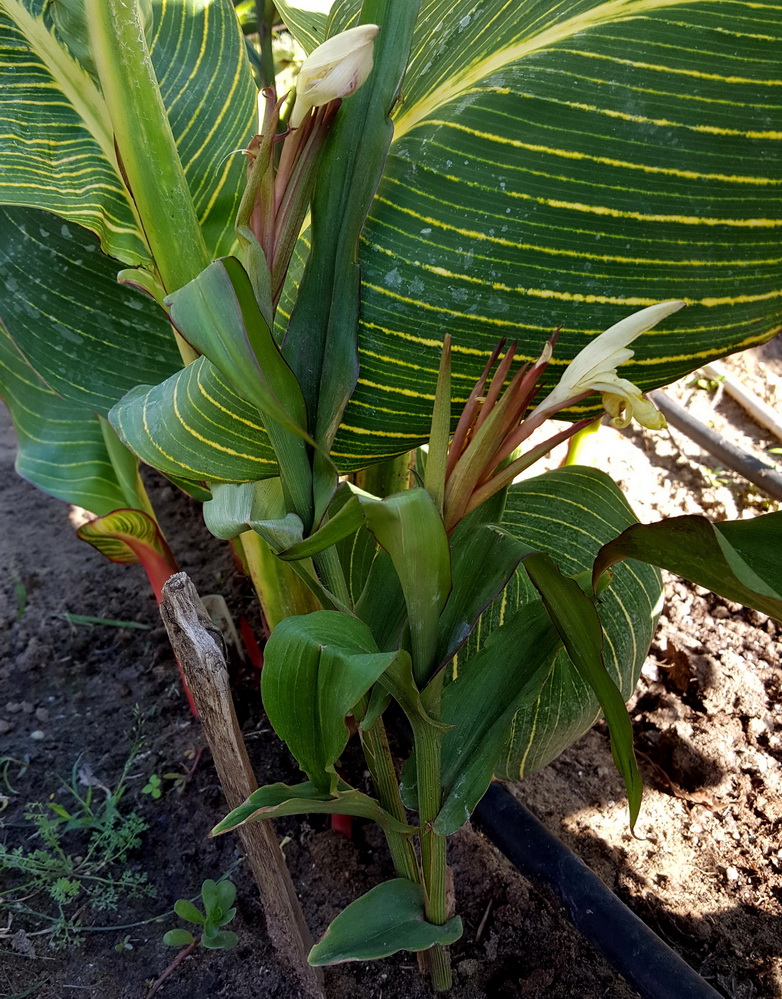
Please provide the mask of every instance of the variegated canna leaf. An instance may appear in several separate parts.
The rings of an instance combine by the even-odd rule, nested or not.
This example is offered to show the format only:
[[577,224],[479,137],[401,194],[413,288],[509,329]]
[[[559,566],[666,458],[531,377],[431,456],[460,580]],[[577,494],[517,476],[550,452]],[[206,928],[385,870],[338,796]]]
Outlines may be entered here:
[[285,24],[305,51],[308,54],[326,39],[327,33],[328,14],[332,6],[332,0],[295,0],[291,3],[286,0],[275,0],[275,5]]
[[161,599],[163,586],[170,576],[179,570],[174,557],[156,521],[145,512],[135,509],[118,509],[92,520],[78,529],[77,536],[91,545],[111,561],[123,564],[142,563],[159,602]]
[[[0,0],[0,203],[43,208],[97,232],[105,252],[131,265],[149,262],[149,254],[131,201],[119,176],[107,106],[89,70],[72,55],[86,51],[85,26],[77,20],[55,26],[48,0]],[[241,193],[245,167],[242,158],[232,153],[246,144],[254,129],[255,90],[243,43],[230,0],[150,0],[146,34],[158,80],[209,252],[215,256],[228,251],[233,242],[233,222]]]
[[[585,0],[565,5],[549,2],[508,4],[505,0],[422,0],[411,62],[394,116],[396,138],[363,236],[359,381],[334,447],[336,462],[345,469],[416,445],[428,432],[442,335],[453,335],[454,399],[464,399],[500,336],[519,340],[521,360],[534,359],[553,328],[564,327],[547,378],[555,381],[567,361],[596,334],[642,306],[673,298],[685,298],[689,307],[643,338],[623,374],[645,389],[667,383],[712,358],[765,340],[782,326],[782,293],[780,289],[782,152],[778,93],[782,70],[782,22],[773,9],[742,2],[723,9],[709,0]],[[357,0],[337,2],[331,32],[355,23]],[[595,399],[572,411],[581,416]]]
[[0,207],[0,282],[6,291],[0,298],[0,320],[21,353],[48,386],[67,401],[105,415],[114,403],[140,382],[160,382],[181,367],[181,361],[170,326],[161,309],[143,293],[117,284],[118,264],[100,252],[99,242],[92,234],[49,213],[22,207]]
[[[619,489],[604,473],[589,468],[574,466],[549,472],[511,487],[502,526],[525,544],[549,553],[565,575],[589,574],[600,547],[637,521]],[[545,766],[592,725],[599,715],[598,703],[588,684],[582,680],[564,652],[560,653],[537,701],[514,716],[495,775],[505,779],[518,779]],[[597,608],[605,634],[603,656],[606,668],[626,699],[632,693],[652,639],[662,599],[660,573],[650,566],[629,560],[617,566],[610,587],[602,594]],[[524,604],[538,599],[524,569],[519,569],[502,595],[486,610],[451,669],[456,679],[470,670],[470,659],[481,649],[492,631]]]
[[16,468],[19,474],[45,492],[98,514],[103,514],[126,504],[124,495],[112,466],[98,419],[87,407],[62,399],[46,386],[22,357],[4,330],[0,326],[0,395],[10,411],[18,442]]

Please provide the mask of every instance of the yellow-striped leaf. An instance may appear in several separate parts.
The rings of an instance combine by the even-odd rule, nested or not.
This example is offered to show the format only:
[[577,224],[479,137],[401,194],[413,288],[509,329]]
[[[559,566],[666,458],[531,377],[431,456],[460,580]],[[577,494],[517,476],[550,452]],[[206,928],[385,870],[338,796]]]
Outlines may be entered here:
[[18,442],[16,469],[21,476],[49,494],[98,514],[103,514],[125,505],[126,501],[112,465],[97,417],[86,407],[60,398],[40,380],[15,347],[4,329],[0,328],[0,395],[10,411]]
[[286,26],[308,55],[326,39],[328,16],[333,0],[296,0],[292,2],[285,0],[275,0],[275,5]]
[[[571,576],[590,571],[600,547],[637,521],[617,486],[605,474],[587,467],[570,466],[525,481],[510,488],[502,525],[525,544],[550,554],[564,574]],[[510,726],[507,741],[495,772],[501,778],[518,779],[545,766],[592,725],[599,715],[599,704],[587,683],[579,675],[564,651],[560,653],[537,701],[515,713]],[[611,584],[600,599],[598,610],[605,636],[603,655],[605,666],[626,699],[633,690],[652,639],[663,594],[658,570],[630,559],[617,567]],[[523,569],[519,569],[504,592],[483,615],[455,662],[452,673],[457,678],[469,675],[472,658],[482,649],[493,630],[511,617],[520,605],[537,603],[538,596]]]
[[[644,388],[665,384],[710,358],[762,341],[781,327],[782,305],[779,275],[782,258],[782,118],[782,22],[775,8],[741,1],[727,5],[707,0],[591,0],[507,4],[506,0],[422,0],[410,66],[395,117],[396,138],[363,237],[359,382],[333,450],[343,468],[415,446],[428,432],[443,333],[453,336],[453,397],[464,398],[500,336],[520,339],[519,360],[533,359],[554,327],[564,327],[547,378],[557,379],[564,365],[591,337],[641,306],[681,297],[689,306],[638,342],[636,358],[621,371]],[[332,31],[354,22],[357,3],[341,3]]]
[[[134,210],[118,172],[112,133],[103,96],[88,71],[70,53],[79,47],[70,44],[62,26],[55,32],[47,0],[0,0],[0,203],[43,208],[97,232],[105,252],[129,264],[147,263],[149,256]],[[209,253],[215,256],[228,251],[233,242],[233,222],[241,193],[245,166],[242,158],[231,153],[246,144],[254,130],[255,90],[242,39],[230,0],[152,0],[147,33],[153,63]]]
[[274,454],[256,408],[237,395],[207,358],[201,357],[159,385],[139,386],[120,400],[110,412],[110,420],[121,440],[145,462],[167,474],[186,479],[216,482],[244,482],[264,479],[278,474]]
[[162,599],[163,587],[173,573],[178,571],[177,563],[158,525],[152,517],[139,509],[116,509],[110,513],[92,520],[80,527],[76,534],[80,539],[90,544],[110,560],[122,564],[142,563],[158,602]]
[[152,518],[142,511],[133,509],[117,509],[108,514],[92,520],[80,527],[77,534],[80,539],[88,542],[110,560],[122,564],[132,564],[146,559],[146,552],[154,552],[161,561],[168,562],[172,560],[171,552],[158,526]]
[[7,293],[0,299],[0,319],[21,353],[49,387],[69,402],[105,415],[118,399],[140,382],[159,382],[180,368],[181,362],[168,321],[153,301],[137,291],[117,284],[118,264],[101,253],[97,239],[81,227],[42,211],[17,207],[0,207],[0,279]]

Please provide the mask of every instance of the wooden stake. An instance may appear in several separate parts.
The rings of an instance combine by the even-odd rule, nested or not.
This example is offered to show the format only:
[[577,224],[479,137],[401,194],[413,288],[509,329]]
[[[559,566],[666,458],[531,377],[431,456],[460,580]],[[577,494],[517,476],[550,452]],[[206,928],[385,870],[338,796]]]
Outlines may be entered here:
[[[210,619],[191,580],[184,572],[178,572],[165,583],[160,610],[174,652],[182,666],[187,684],[192,693],[228,806],[232,810],[243,803],[258,786],[254,776],[237,720],[230,691],[221,635]],[[269,935],[283,963],[296,978],[304,996],[313,999],[324,999],[321,972],[306,963],[312,941],[271,821],[264,820],[246,824],[238,829],[246,857],[259,889]]]

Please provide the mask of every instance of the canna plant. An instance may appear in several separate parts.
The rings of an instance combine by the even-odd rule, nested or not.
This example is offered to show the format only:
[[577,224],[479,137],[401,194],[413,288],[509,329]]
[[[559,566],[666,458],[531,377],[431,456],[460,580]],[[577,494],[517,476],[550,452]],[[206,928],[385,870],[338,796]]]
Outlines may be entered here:
[[[95,501],[119,458],[126,483],[140,458],[201,498],[212,533],[241,542],[272,629],[261,683],[264,708],[307,780],[261,788],[214,831],[273,816],[326,811],[372,819],[384,828],[396,875],[347,907],[312,951],[312,964],[380,958],[401,949],[418,952],[436,990],[451,984],[447,947],[462,933],[448,886],[446,838],[464,823],[494,777],[516,779],[546,764],[604,713],[634,823],[642,796],[625,702],[636,681],[660,612],[660,566],[779,618],[782,582],[773,554],[782,534],[780,513],[716,526],[697,516],[640,526],[614,482],[592,469],[570,466],[513,484],[519,472],[606,411],[615,424],[665,425],[643,393],[724,354],[766,340],[780,328],[780,220],[769,194],[781,181],[773,85],[781,24],[755,5],[723,11],[703,0],[506,4],[500,0],[339,0],[327,14],[278,0],[276,12],[309,54],[294,99],[276,92],[266,45],[258,96],[233,7],[225,0],[0,0],[5,135],[0,140],[1,266],[4,280],[1,384],[19,432],[19,470],[58,496],[83,495],[96,514],[134,504],[114,489]],[[372,780],[371,793],[337,775],[354,717]],[[402,709],[412,749],[400,768],[391,756],[384,718],[392,699]],[[572,424],[533,446],[528,438],[554,415]]]

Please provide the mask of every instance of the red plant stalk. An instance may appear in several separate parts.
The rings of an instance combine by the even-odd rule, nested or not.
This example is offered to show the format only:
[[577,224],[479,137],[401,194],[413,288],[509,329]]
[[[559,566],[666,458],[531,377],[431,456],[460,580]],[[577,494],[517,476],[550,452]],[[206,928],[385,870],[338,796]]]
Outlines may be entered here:
[[[180,571],[175,558],[161,532],[158,539],[161,551],[156,550],[145,544],[136,542],[131,538],[123,539],[126,545],[131,549],[146,573],[158,604],[162,601],[162,588],[171,576]],[[180,677],[181,684],[188,701],[192,715],[197,718],[198,714],[193,697],[185,679],[182,667],[176,655],[176,662]]]

